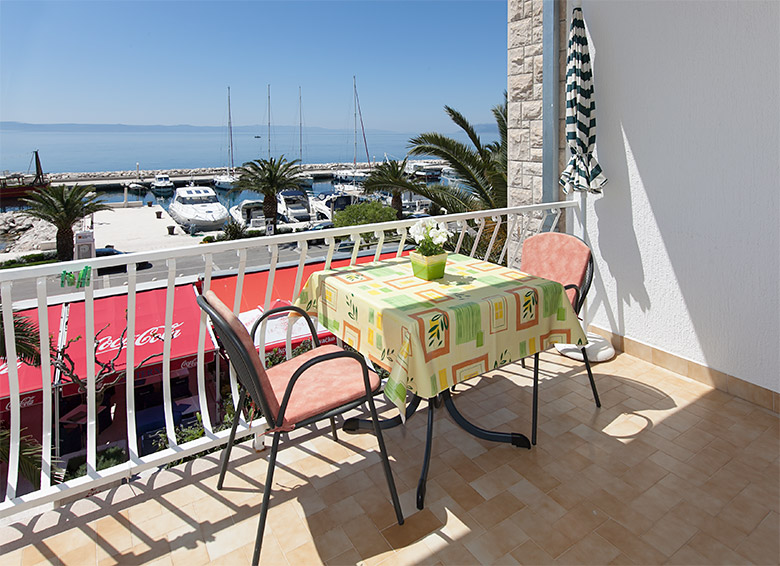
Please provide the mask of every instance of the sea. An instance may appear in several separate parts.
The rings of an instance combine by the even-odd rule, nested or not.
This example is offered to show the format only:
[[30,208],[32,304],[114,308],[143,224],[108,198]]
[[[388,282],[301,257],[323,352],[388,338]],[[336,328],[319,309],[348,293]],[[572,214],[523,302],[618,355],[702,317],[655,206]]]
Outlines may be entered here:
[[[229,143],[226,129],[215,127],[161,127],[93,125],[39,125],[2,122],[0,126],[0,172],[21,172],[34,171],[32,151],[38,149],[45,173],[91,172],[222,167],[227,165]],[[253,159],[284,155],[289,159],[300,159],[305,164],[342,163],[381,161],[386,158],[401,160],[407,155],[410,139],[421,132],[394,132],[366,130],[364,143],[362,132],[358,134],[356,143],[354,131],[317,128],[304,128],[302,137],[296,127],[272,127],[269,148],[267,128],[243,126],[233,131],[234,164],[238,166]],[[447,134],[465,143],[465,134]],[[488,142],[498,137],[488,131],[484,141]]]

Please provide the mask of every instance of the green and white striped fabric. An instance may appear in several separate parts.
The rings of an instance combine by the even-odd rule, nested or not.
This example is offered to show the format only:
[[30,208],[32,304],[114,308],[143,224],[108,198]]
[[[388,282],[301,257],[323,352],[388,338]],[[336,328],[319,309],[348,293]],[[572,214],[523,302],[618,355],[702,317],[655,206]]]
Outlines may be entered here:
[[567,143],[572,155],[559,181],[566,194],[571,190],[600,193],[607,180],[593,154],[595,149],[596,137],[595,100],[593,96],[592,71],[584,22],[581,8],[575,7],[573,12],[568,45],[566,82],[566,135]]

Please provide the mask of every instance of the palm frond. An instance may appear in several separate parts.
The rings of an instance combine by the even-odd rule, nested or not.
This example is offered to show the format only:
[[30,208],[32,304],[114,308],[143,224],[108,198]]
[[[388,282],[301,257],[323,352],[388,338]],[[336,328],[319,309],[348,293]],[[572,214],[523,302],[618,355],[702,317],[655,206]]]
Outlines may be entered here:
[[[39,339],[39,325],[29,318],[14,313],[13,320],[14,341],[16,346],[17,358],[30,365],[40,366],[41,362],[41,357]],[[4,322],[0,316],[0,358],[7,359],[5,340],[1,338],[5,336]]]

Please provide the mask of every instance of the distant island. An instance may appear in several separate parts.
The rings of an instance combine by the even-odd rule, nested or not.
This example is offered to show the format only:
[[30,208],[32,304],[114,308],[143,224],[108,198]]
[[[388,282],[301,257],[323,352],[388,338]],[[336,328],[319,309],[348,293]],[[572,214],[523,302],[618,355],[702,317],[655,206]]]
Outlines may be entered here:
[[[225,131],[225,126],[160,125],[95,124],[70,123],[40,124],[12,121],[0,121],[0,130],[32,132],[84,132],[88,133],[123,132],[142,132],[146,133],[159,132],[184,133],[211,133]],[[267,131],[267,125],[246,125],[242,126],[233,126],[234,133],[263,133]],[[496,123],[475,124],[476,133],[492,136],[498,136]],[[307,133],[347,133],[353,130],[333,129],[312,126],[304,126],[303,130]],[[274,125],[273,128],[276,133],[291,133],[298,132],[298,126]],[[387,130],[367,129],[366,134],[397,134],[402,133],[408,136],[408,132],[396,132]],[[455,132],[441,132],[450,136]]]

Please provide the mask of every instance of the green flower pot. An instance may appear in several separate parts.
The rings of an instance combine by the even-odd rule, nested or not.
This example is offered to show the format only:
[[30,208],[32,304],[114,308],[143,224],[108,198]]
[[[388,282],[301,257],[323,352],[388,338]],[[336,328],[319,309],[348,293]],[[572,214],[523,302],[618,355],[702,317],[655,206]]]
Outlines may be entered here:
[[426,280],[430,281],[442,278],[444,275],[447,257],[447,253],[431,256],[424,256],[416,252],[411,252],[409,256],[411,260],[412,268],[414,276]]

